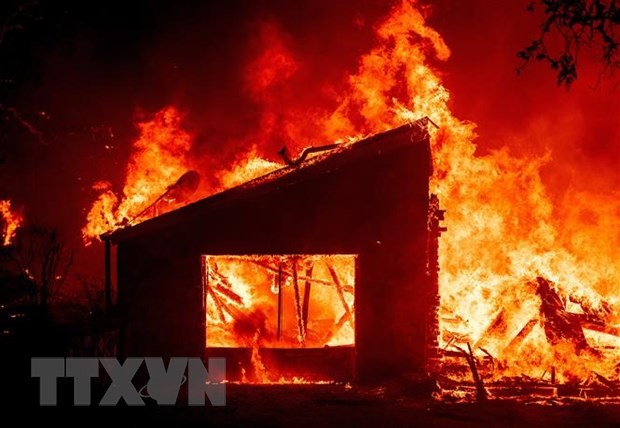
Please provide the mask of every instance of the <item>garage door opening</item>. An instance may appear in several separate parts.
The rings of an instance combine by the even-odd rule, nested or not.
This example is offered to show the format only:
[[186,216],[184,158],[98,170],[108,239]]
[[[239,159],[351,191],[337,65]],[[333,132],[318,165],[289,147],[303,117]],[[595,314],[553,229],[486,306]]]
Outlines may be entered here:
[[[214,350],[219,350],[218,355],[233,356],[243,366],[243,350],[249,350],[253,365],[258,354],[272,361],[270,366],[276,365],[281,373],[294,359],[291,369],[295,374],[306,373],[314,366],[329,365],[341,365],[342,361],[334,364],[333,359],[351,360],[355,343],[355,283],[356,255],[203,255],[203,270],[206,341],[207,354],[212,355]],[[248,371],[242,367],[243,375]]]

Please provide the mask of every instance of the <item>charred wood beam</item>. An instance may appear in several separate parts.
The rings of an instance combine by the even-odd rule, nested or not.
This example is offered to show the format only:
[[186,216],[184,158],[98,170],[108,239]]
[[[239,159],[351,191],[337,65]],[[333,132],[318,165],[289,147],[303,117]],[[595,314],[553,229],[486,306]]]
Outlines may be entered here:
[[230,304],[222,299],[222,296],[218,294],[216,288],[210,288],[210,293],[218,310],[222,311],[220,318],[223,322],[227,322],[223,314],[226,313],[230,315],[233,319],[239,319],[243,315],[241,311],[231,303]]
[[112,293],[111,278],[112,274],[111,261],[111,243],[110,239],[109,234],[105,234],[107,235],[103,239],[105,246],[104,253],[104,266],[105,270],[104,289],[105,307],[106,313],[109,314],[112,307]]
[[596,304],[591,302],[590,300],[583,296],[579,297],[572,295],[568,297],[571,302],[579,304],[583,310],[585,314],[583,316],[589,321],[604,323],[608,316],[613,313],[613,306],[606,301],[602,300]]
[[480,347],[479,349],[484,353],[485,353],[491,362],[493,372],[495,368],[495,358],[485,349]]
[[277,274],[278,297],[277,314],[277,340],[279,341],[281,337],[281,330],[282,308],[282,266],[281,263],[278,267]]
[[347,321],[352,321],[351,318],[350,313],[345,312],[339,319],[329,332],[325,337],[324,342],[327,343],[337,334]]
[[353,322],[353,315],[348,304],[345,299],[342,285],[336,271],[332,266],[328,264],[327,266],[336,287],[340,301],[345,311],[336,324],[331,330],[325,341],[328,342],[344,325],[348,321]]
[[419,121],[420,124],[425,126],[426,127],[429,123],[437,129],[440,129],[440,127],[433,121],[427,116],[426,116]]
[[226,320],[223,311],[222,304],[212,288],[210,286],[208,289],[208,294],[211,298],[216,308],[220,321],[225,322]]
[[471,347],[469,343],[467,343],[467,351],[457,346],[455,346],[465,357],[469,366],[476,389],[476,397],[477,401],[482,402],[487,400],[488,395],[481,377],[480,376],[477,369],[475,357],[473,354]]
[[427,216],[427,232],[426,253],[427,257],[426,262],[426,273],[429,281],[430,287],[426,297],[428,311],[425,318],[425,332],[426,340],[425,357],[427,366],[429,371],[433,371],[433,367],[432,360],[439,354],[439,345],[438,341],[439,331],[439,325],[438,312],[440,304],[439,289],[439,238],[442,232],[448,230],[440,225],[445,216],[445,210],[440,209],[439,199],[436,194],[431,194],[429,200]]
[[588,321],[583,321],[581,325],[585,329],[591,330],[599,332],[604,333],[618,337],[620,337],[620,328],[615,327],[603,324],[596,323]]
[[618,392],[618,385],[615,384],[609,380],[607,378],[596,372],[592,371],[597,380],[614,392]]
[[226,288],[230,289],[234,288],[233,287],[229,280],[224,275],[220,273],[217,267],[217,264],[214,264],[214,269],[210,269],[209,272],[210,276],[217,281]]
[[301,154],[297,159],[292,159],[287,148],[288,147],[282,147],[278,153],[285,163],[289,166],[295,167],[301,164],[307,157],[310,154],[318,152],[332,150],[338,147],[338,144],[330,144],[321,146],[305,148]]
[[305,333],[303,325],[302,307],[301,300],[299,285],[297,274],[297,261],[298,260],[294,259],[292,265],[293,279],[294,295],[296,314],[297,325],[298,331],[298,341],[303,345],[305,342]]
[[479,348],[484,345],[497,334],[501,334],[505,332],[507,327],[505,310],[502,308],[485,331],[474,345],[474,348]]
[[337,292],[346,314],[348,315],[349,319],[352,319],[352,316],[350,308],[345,298],[342,285],[335,269],[328,263],[327,267],[336,287]]
[[227,278],[217,270],[211,269],[209,272],[209,277],[212,281],[213,285],[217,292],[226,297],[235,303],[239,305],[243,305],[243,299],[233,290],[233,286]]
[[554,345],[561,342],[569,342],[573,344],[578,351],[585,350],[590,348],[587,342],[580,323],[578,317],[566,311],[564,302],[563,302],[552,283],[541,277],[536,277],[537,292],[541,299],[541,313],[544,323],[545,334],[547,339],[550,344]]
[[236,293],[232,290],[222,286],[221,284],[217,283],[213,285],[213,286],[218,293],[222,296],[226,297],[227,298],[233,302],[239,305],[243,305],[243,301],[241,297]]
[[[302,276],[298,275],[298,280],[303,281],[310,282],[316,284],[326,285],[331,286],[336,285],[332,282],[308,276]],[[266,263],[256,260],[249,259],[250,262],[255,264],[271,272],[276,273],[280,272],[279,268],[275,268]],[[354,286],[346,284],[341,284],[342,288],[344,292],[353,293],[354,291]],[[283,269],[281,270],[283,277],[292,277],[292,272],[287,271]]]
[[507,347],[504,350],[504,352],[508,352],[513,349],[521,343],[531,332],[535,326],[538,320],[537,318],[533,318],[528,321],[515,337],[511,340]]
[[[303,303],[302,314],[304,330],[307,333],[308,318],[312,281],[305,281]],[[312,262],[308,268],[307,267],[306,274],[306,278],[312,278],[313,272],[313,264]]]

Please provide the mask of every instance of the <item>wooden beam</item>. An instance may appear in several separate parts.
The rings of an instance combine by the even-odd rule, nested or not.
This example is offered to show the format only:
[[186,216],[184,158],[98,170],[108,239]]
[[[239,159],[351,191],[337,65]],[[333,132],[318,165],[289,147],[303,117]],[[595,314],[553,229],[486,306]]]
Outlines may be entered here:
[[[302,317],[304,329],[307,335],[308,316],[311,291],[312,282],[307,280],[306,279],[304,287],[304,293],[302,313]],[[306,278],[312,278],[314,264],[311,262],[309,266],[306,270]]]
[[277,340],[280,341],[281,335],[281,330],[282,308],[282,266],[283,265],[279,264],[277,272],[278,297],[277,314]]
[[334,268],[329,264],[327,264],[328,269],[336,287],[337,292],[342,305],[349,319],[352,319],[350,308],[344,296],[343,288],[341,284],[340,280]]

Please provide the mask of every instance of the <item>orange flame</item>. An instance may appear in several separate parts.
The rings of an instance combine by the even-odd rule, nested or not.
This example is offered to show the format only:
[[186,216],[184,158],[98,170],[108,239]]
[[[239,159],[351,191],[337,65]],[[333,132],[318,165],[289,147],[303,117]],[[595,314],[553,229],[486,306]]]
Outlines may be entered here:
[[[450,94],[428,62],[431,57],[446,61],[450,53],[440,35],[426,26],[423,15],[414,8],[415,2],[403,1],[378,28],[379,45],[362,58],[358,73],[351,77],[352,92],[344,101],[338,113],[358,106],[364,120],[362,132],[378,132],[407,120],[428,116],[441,128],[432,134],[435,174],[430,185],[446,210],[448,231],[442,236],[440,256],[440,326],[442,343],[485,343],[486,350],[502,361],[505,368],[499,375],[529,374],[538,375],[552,366],[558,366],[560,381],[575,376],[584,376],[592,370],[615,378],[614,367],[620,360],[620,338],[590,330],[584,331],[589,344],[599,352],[580,355],[569,343],[551,345],[545,337],[541,312],[542,301],[530,284],[535,277],[542,276],[554,282],[558,293],[567,301],[575,299],[594,311],[607,306],[617,308],[620,296],[617,289],[620,278],[620,236],[615,233],[620,215],[620,199],[615,195],[600,195],[569,191],[564,204],[554,208],[540,174],[541,168],[551,159],[549,153],[527,158],[516,157],[506,148],[481,156],[476,155],[474,124],[462,121],[453,116],[448,105]],[[487,330],[501,311],[507,312],[504,334],[494,335]],[[537,324],[517,347],[508,347],[531,319]],[[611,327],[620,322],[617,311],[604,316]],[[569,313],[576,310],[567,303],[565,310]]]
[[237,160],[233,164],[230,168],[216,172],[216,177],[219,182],[219,190],[223,190],[231,188],[249,181],[253,179],[267,174],[284,166],[281,164],[264,159],[259,155],[257,147],[253,146],[250,150]]
[[15,236],[17,229],[23,224],[23,217],[18,213],[12,210],[10,200],[0,200],[0,217],[2,217],[3,223],[0,236],[2,237],[2,246],[9,246]]
[[[205,270],[203,274],[207,284],[206,315],[206,345],[213,347],[273,347],[306,347],[345,346],[354,344],[354,285],[355,255],[322,255],[262,256],[248,255],[244,256],[205,256]],[[303,306],[307,310],[304,317]],[[280,319],[282,313],[287,314]]]
[[102,191],[87,215],[87,225],[81,230],[86,243],[93,239],[122,225],[133,224],[143,219],[154,216],[155,212],[148,215],[142,212],[153,203],[192,166],[189,154],[193,139],[181,126],[182,116],[175,107],[167,107],[156,113],[152,120],[138,124],[141,136],[134,142],[132,154],[127,167],[122,197],[113,192],[109,183],[97,182],[92,188]]
[[[416,1],[401,0],[376,29],[377,45],[361,58],[334,110],[305,112],[281,110],[281,106],[265,94],[278,86],[276,82],[293,78],[298,66],[284,43],[273,43],[273,48],[256,59],[255,78],[248,80],[255,96],[264,105],[262,135],[247,142],[262,145],[280,129],[286,142],[353,140],[427,116],[441,128],[431,131],[434,165],[431,187],[445,209],[447,230],[440,242],[440,342],[443,347],[470,343],[475,353],[488,352],[501,362],[495,376],[537,375],[556,366],[559,380],[585,376],[592,371],[617,379],[614,367],[620,360],[620,339],[613,332],[619,324],[620,236],[617,232],[620,212],[619,194],[598,194],[568,189],[563,200],[554,206],[540,172],[551,159],[552,153],[538,153],[529,157],[514,156],[507,147],[482,155],[476,154],[475,124],[456,118],[449,109],[450,94],[429,62],[447,60],[451,53],[440,35],[427,25]],[[122,201],[109,190],[102,193],[90,212],[84,234],[87,239],[113,228],[140,212],[188,167],[189,136],[179,129],[179,114],[171,107],[159,113],[151,123],[141,125],[142,135],[129,168]],[[571,343],[550,343],[545,333],[544,301],[531,282],[538,276],[549,279],[565,314],[583,315],[584,311],[596,312],[609,328],[607,333],[583,326],[590,352],[581,352]],[[258,159],[256,146],[230,170],[217,173],[223,187],[232,186],[278,166]],[[175,149],[160,156],[171,140]],[[272,32],[265,30],[263,39],[275,40]],[[274,65],[263,71],[259,64]]]
[[[415,1],[402,0],[376,29],[377,45],[360,59],[358,71],[349,77],[349,85],[335,110],[311,117],[317,139],[326,137],[332,140],[357,139],[361,136],[380,132],[426,116],[440,126],[439,130],[431,130],[435,174],[431,181],[432,192],[437,194],[447,212],[448,231],[442,236],[440,256],[440,342],[443,347],[471,342],[475,353],[489,352],[502,363],[496,377],[520,374],[537,375],[556,366],[559,381],[576,376],[585,377],[591,370],[615,378],[614,366],[620,361],[620,338],[584,326],[584,333],[592,352],[579,352],[572,343],[550,343],[545,334],[542,299],[531,282],[539,275],[550,280],[565,306],[561,310],[568,314],[588,310],[603,314],[611,332],[620,321],[617,309],[620,297],[616,289],[620,276],[620,236],[616,233],[620,212],[619,195],[603,195],[567,190],[565,201],[554,207],[540,174],[541,170],[551,159],[552,153],[539,153],[529,157],[514,156],[507,147],[484,156],[476,155],[475,124],[455,118],[449,107],[450,93],[442,84],[439,74],[428,63],[435,59],[445,62],[451,53],[440,35],[428,26]],[[283,112],[283,132],[290,136],[296,117],[293,112]],[[492,324],[499,316],[502,326],[494,332]],[[274,117],[275,111],[263,113],[265,117]]]

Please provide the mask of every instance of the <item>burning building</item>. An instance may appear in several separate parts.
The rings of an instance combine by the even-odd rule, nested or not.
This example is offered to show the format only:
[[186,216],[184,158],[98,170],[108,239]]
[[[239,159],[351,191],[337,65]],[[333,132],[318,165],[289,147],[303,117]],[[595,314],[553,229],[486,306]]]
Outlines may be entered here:
[[261,353],[278,373],[306,378],[378,380],[422,370],[427,358],[427,330],[433,325],[432,306],[438,287],[429,274],[428,245],[429,178],[432,170],[426,119],[350,144],[343,145],[244,184],[131,227],[116,231],[108,238],[117,245],[118,303],[124,324],[122,354],[176,356],[189,355],[227,356],[229,375],[260,378],[260,369],[249,368]]
[[[466,354],[487,384],[512,378],[554,383],[588,382],[593,373],[616,380],[620,344],[617,333],[618,236],[608,231],[617,229],[617,197],[589,191],[572,182],[558,190],[544,178],[554,164],[542,149],[518,151],[507,142],[494,148],[476,145],[476,124],[456,118],[450,107],[450,94],[432,63],[449,59],[451,53],[441,35],[427,25],[423,14],[410,2],[403,1],[376,27],[376,46],[364,54],[333,105],[309,115],[297,98],[289,110],[281,100],[265,107],[265,121],[242,138],[246,150],[232,164],[209,167],[190,153],[194,137],[187,131],[177,108],[168,106],[140,125],[121,192],[100,181],[94,185],[99,195],[88,214],[84,237],[88,242],[108,230],[125,226],[110,237],[118,246],[119,305],[125,318],[125,355],[227,355],[232,373],[260,378],[261,361],[278,372],[303,375],[330,366],[333,370],[318,377],[331,378],[355,372],[359,378],[387,377],[423,367],[426,347],[436,339],[441,348],[441,373],[467,383],[471,376]],[[276,140],[298,149],[315,141],[346,141],[373,134],[378,136],[350,145],[343,145],[303,162],[289,159],[289,167],[140,224],[144,213],[188,170],[197,170],[215,183],[206,193],[227,189],[275,168],[265,157]],[[437,253],[436,239],[441,212],[429,194],[437,194],[448,213],[448,230]],[[428,115],[440,127],[428,136],[414,125],[402,125]],[[283,68],[269,69],[272,76],[286,76],[286,65],[296,64],[283,43],[275,43],[277,55],[289,59]],[[438,331],[425,340],[428,310],[438,305]],[[433,174],[430,178],[430,153],[414,155],[417,140],[433,148]],[[248,69],[249,82],[264,82],[255,71],[266,69],[264,60]],[[542,148],[548,142],[542,134],[534,139]],[[266,43],[266,58],[273,54],[274,43]]]

